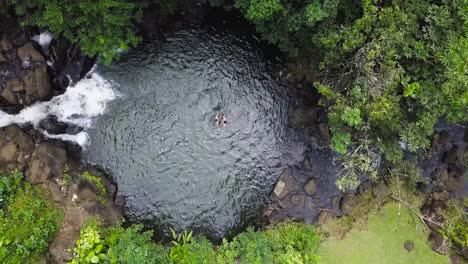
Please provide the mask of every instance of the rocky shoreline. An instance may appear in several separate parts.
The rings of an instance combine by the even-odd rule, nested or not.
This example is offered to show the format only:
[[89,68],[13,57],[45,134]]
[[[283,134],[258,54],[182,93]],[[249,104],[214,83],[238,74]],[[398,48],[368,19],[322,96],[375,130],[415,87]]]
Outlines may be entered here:
[[[47,194],[60,208],[64,214],[61,229],[50,246],[50,258],[46,263],[63,263],[70,259],[71,254],[67,249],[73,247],[80,234],[79,230],[87,219],[97,216],[103,219],[106,224],[111,225],[121,220],[124,201],[117,197],[117,186],[111,182],[105,173],[94,167],[81,163],[77,150],[65,143],[45,138],[42,134],[28,127],[10,125],[0,129],[0,170],[5,173],[18,170],[25,174],[27,181],[41,186]],[[23,108],[39,101],[45,101],[64,92],[69,83],[78,81],[89,69],[94,59],[84,57],[76,48],[58,40],[52,43],[48,53],[44,52],[39,45],[31,40],[33,31],[28,31],[19,26],[14,17],[7,15],[0,19],[3,33],[0,37],[0,108],[7,113],[17,113]],[[320,178],[311,176],[325,169],[315,164],[308,155],[300,168],[289,168],[280,175],[271,195],[271,205],[266,208],[264,215],[271,222],[293,219],[313,223],[322,224],[333,218],[349,214],[358,203],[361,194],[376,189],[378,185],[368,181],[362,184],[358,192],[345,194],[333,193],[328,201],[318,196],[318,191],[321,187]],[[430,151],[430,158],[424,159],[421,164],[424,174],[430,178],[430,183],[422,190],[427,197],[421,213],[439,222],[443,221],[441,211],[446,205],[446,201],[452,197],[463,196],[466,192],[466,161],[467,127],[454,128],[439,129]],[[304,61],[295,64],[288,64],[283,77],[294,80],[300,93],[306,95],[304,102],[290,111],[291,126],[308,131],[311,139],[310,152],[328,159],[334,155],[324,148],[329,144],[330,136],[324,115],[324,110],[315,106],[317,94],[313,93],[310,84],[314,70],[305,67],[311,63]],[[432,249],[441,254],[447,254],[449,248],[446,240],[437,232],[438,226],[427,222],[432,231],[430,238]],[[40,127],[55,134],[69,129],[80,130],[57,122],[50,116],[50,123],[44,122]],[[168,23],[167,16],[163,16],[156,29],[149,26],[155,24],[152,19],[144,20],[142,27],[148,35]],[[108,191],[102,200],[100,186],[82,176],[85,172],[98,177]],[[459,248],[458,252],[468,259],[468,248]],[[339,166],[334,164],[325,170],[339,172]]]

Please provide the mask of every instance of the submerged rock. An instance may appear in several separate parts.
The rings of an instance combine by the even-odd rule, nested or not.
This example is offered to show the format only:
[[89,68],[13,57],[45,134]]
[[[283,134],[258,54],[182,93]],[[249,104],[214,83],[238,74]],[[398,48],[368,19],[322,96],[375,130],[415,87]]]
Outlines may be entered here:
[[308,181],[304,186],[304,190],[307,194],[311,196],[315,194],[316,190],[316,184],[314,180],[312,179]]

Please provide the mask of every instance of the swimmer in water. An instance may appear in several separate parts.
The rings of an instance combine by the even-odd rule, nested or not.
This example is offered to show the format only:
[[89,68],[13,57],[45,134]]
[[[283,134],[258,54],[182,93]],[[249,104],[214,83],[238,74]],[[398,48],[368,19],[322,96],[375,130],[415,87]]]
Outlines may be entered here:
[[227,123],[227,119],[226,115],[223,114],[222,122],[222,126],[225,127]]
[[215,126],[218,127],[219,125],[219,112],[217,112],[215,118],[214,122],[215,120]]

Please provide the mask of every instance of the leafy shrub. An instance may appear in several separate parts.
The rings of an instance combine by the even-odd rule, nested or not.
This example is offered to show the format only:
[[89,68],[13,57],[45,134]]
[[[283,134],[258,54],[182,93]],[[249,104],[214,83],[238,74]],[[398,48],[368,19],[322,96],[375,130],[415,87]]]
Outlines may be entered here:
[[38,258],[47,248],[54,235],[59,229],[60,222],[62,218],[62,214],[56,206],[49,202],[39,187],[28,184],[21,186],[21,180],[23,177],[21,173],[17,172],[10,175],[0,175],[0,196],[2,200],[0,210],[0,262],[5,264],[30,263]]
[[216,254],[211,243],[207,239],[202,237],[196,238],[192,238],[192,232],[185,231],[178,235],[172,230],[173,240],[173,246],[169,252],[169,259],[171,263],[190,264],[209,264],[214,263],[215,258]]
[[255,232],[252,228],[248,228],[247,231],[240,234],[234,238],[232,242],[223,241],[223,245],[220,247],[220,251],[222,254],[222,256],[218,256],[219,263],[238,263],[234,261],[239,258],[240,262],[246,264],[251,264],[272,263],[273,257],[273,253],[270,241],[265,233],[259,231]]
[[8,3],[14,6],[18,15],[23,16],[25,25],[33,25],[50,30],[56,37],[63,36],[72,43],[79,43],[83,52],[92,57],[97,56],[103,62],[110,63],[114,58],[118,57],[121,51],[127,51],[130,46],[135,46],[141,39],[134,34],[132,22],[139,18],[140,14],[136,4],[125,0],[42,0],[34,1],[8,0]]
[[317,253],[320,239],[312,226],[290,222],[292,223],[283,223],[267,230],[266,234],[269,238],[271,242],[273,251],[273,263],[296,264],[315,263],[319,263],[320,259]]
[[74,256],[70,264],[92,263],[129,264],[137,263],[146,264],[164,264],[169,263],[167,256],[167,251],[162,245],[151,242],[152,232],[142,232],[142,225],[134,225],[126,229],[121,226],[120,224],[112,227],[106,228],[101,227],[102,224],[97,221],[91,221],[82,228],[80,238],[77,242],[76,246],[73,250]]

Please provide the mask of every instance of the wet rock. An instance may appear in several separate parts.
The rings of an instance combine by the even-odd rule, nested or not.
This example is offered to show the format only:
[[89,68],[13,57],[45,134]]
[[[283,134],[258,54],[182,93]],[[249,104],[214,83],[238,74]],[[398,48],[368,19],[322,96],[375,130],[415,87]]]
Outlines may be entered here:
[[340,208],[343,213],[344,214],[346,215],[350,213],[357,204],[357,198],[352,194],[347,194],[342,197],[340,203]]
[[404,245],[403,245],[407,252],[411,252],[414,248],[414,241],[410,240],[408,240],[404,242]]
[[17,79],[12,79],[8,81],[7,81],[3,90],[0,95],[4,98],[5,101],[10,104],[19,104],[21,100],[20,95],[17,93],[21,93],[24,92],[24,88],[22,82]]
[[279,177],[272,194],[271,195],[271,200],[276,201],[284,199],[291,191],[294,191],[298,189],[297,187],[297,183],[295,179],[292,174],[292,170],[291,168],[287,168]]
[[298,129],[303,128],[305,128],[311,126],[316,123],[315,122],[316,118],[315,119],[317,109],[316,108],[308,107],[302,104],[300,104],[296,106],[296,107],[289,111],[289,118],[291,127]]
[[432,249],[433,250],[438,253],[442,255],[446,255],[448,252],[449,248],[449,244],[447,240],[442,237],[442,235],[435,231],[432,231],[429,237],[430,244]]
[[331,138],[328,126],[326,123],[319,123],[319,125],[318,125],[321,135],[324,139],[328,141]]
[[307,194],[311,196],[315,194],[316,190],[316,184],[314,180],[312,179],[308,181],[304,186],[304,190]]
[[28,65],[33,62],[44,62],[44,58],[34,47],[32,43],[26,43],[26,44],[19,48],[18,47],[17,53],[23,64],[24,65]]
[[36,101],[41,100],[46,100],[51,94],[51,89],[49,77],[47,73],[47,70],[45,66],[40,66],[32,70],[27,72],[23,79],[25,86],[26,95],[25,102],[27,104],[31,104]]
[[73,135],[77,134],[83,130],[83,129],[75,125],[62,122],[58,121],[58,118],[55,116],[48,116],[47,118],[40,121],[39,126],[41,128],[45,130],[50,134],[55,134],[53,135],[62,134],[69,134]]
[[63,166],[66,160],[66,153],[64,149],[59,148],[55,146],[50,143],[45,143],[38,146],[33,153],[29,167],[26,172],[26,176],[29,181],[33,183],[42,183],[49,179],[54,178],[62,178]]
[[290,200],[293,205],[297,207],[301,206],[305,206],[307,203],[307,196],[303,195],[295,195],[291,196]]
[[302,166],[304,170],[310,171],[312,170],[312,166],[309,159],[306,157],[305,157],[302,163]]
[[69,230],[65,230],[59,233],[49,247],[49,251],[53,260],[56,263],[66,263],[72,259],[73,253],[68,251],[69,248],[74,248],[76,242],[80,237],[80,233],[78,229],[71,229]]

